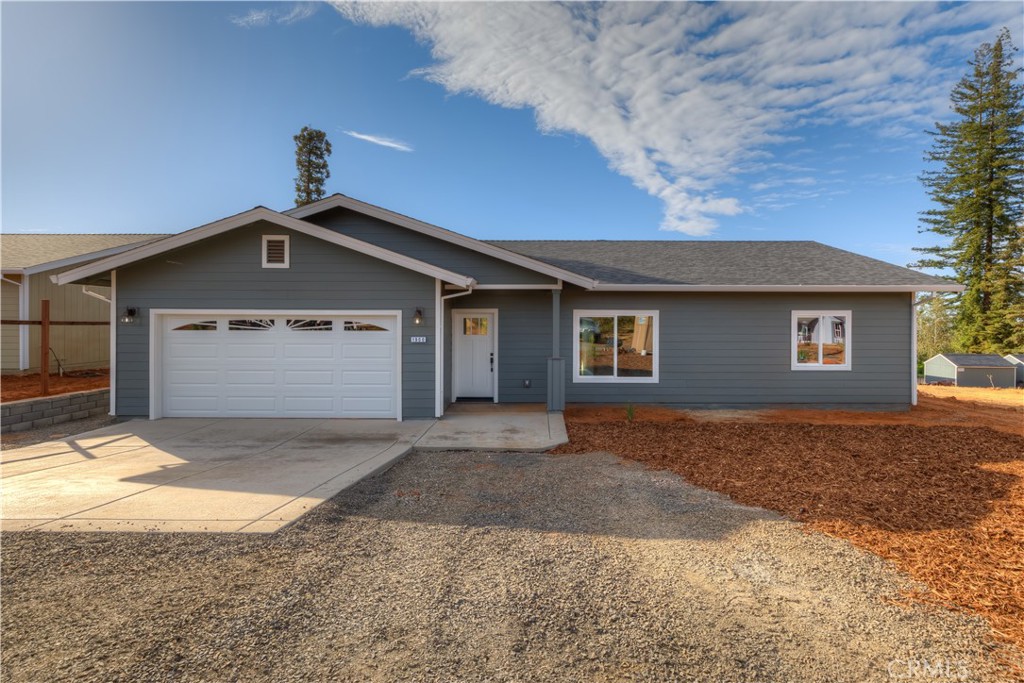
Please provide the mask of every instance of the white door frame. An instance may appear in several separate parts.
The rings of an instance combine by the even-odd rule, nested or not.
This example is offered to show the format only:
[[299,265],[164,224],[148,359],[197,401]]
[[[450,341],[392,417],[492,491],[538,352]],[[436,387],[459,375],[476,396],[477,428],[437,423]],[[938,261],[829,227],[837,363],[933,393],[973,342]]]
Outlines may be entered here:
[[492,343],[494,358],[494,364],[493,369],[494,373],[492,390],[494,403],[498,403],[499,367],[499,347],[498,336],[499,324],[497,308],[483,308],[457,309],[453,308],[451,324],[452,364],[451,372],[452,402],[457,401],[458,373],[459,364],[454,356],[456,342],[455,340],[458,328],[456,322],[458,315],[470,315],[489,314],[493,316],[493,326]]
[[162,417],[162,380],[163,374],[162,355],[163,323],[166,316],[182,315],[193,316],[215,316],[236,315],[249,317],[258,316],[277,316],[298,314],[307,315],[338,316],[392,316],[396,322],[396,360],[395,364],[396,420],[401,422],[403,418],[402,383],[402,359],[403,353],[402,310],[361,310],[355,309],[337,310],[307,309],[150,309],[149,314],[149,398],[150,412],[149,419],[154,420]]

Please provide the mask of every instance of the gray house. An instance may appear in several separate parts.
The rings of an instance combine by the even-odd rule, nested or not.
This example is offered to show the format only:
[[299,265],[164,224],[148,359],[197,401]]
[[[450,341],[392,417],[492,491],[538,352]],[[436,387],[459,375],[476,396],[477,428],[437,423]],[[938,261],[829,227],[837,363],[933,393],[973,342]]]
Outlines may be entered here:
[[948,383],[955,386],[968,387],[983,387],[1012,388],[1016,386],[1016,369],[1014,364],[997,354],[939,354],[925,361],[924,366],[926,383]]
[[698,406],[834,405],[904,408],[916,401],[914,295],[922,291],[961,291],[958,284],[813,242],[585,241],[480,241],[341,195],[281,213],[260,207],[57,275],[58,284],[86,283],[110,286],[116,350],[112,373],[112,412],[129,417],[238,416],[428,418],[442,415],[454,401],[539,402],[559,411],[566,402],[647,403]]
[[1016,366],[1016,384],[1020,386],[1024,385],[1024,353],[1005,354],[1004,359],[1010,362]]

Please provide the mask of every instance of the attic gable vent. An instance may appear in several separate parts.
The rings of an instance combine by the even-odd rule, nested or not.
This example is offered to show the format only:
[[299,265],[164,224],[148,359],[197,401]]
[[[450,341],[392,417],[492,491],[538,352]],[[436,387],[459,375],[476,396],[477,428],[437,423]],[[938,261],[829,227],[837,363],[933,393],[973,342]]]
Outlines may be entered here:
[[262,235],[262,266],[265,268],[288,268],[290,263],[289,242],[289,236],[285,235]]

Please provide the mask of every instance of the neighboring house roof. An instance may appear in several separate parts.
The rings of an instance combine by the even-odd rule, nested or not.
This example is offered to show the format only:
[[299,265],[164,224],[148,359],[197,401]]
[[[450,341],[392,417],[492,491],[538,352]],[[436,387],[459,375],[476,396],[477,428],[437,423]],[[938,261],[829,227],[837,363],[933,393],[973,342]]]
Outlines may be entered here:
[[958,367],[974,367],[987,368],[1014,367],[1014,364],[1002,357],[996,354],[939,354],[936,357],[940,356],[946,359]]
[[597,289],[714,289],[737,288],[841,290],[870,288],[939,291],[959,291],[962,287],[954,282],[811,241],[503,241],[491,243],[590,277],[598,281]]
[[108,272],[121,266],[152,257],[255,222],[262,221],[309,235],[441,280],[448,283],[469,288],[477,283],[474,279],[339,233],[262,207],[256,207],[248,211],[175,235],[167,237],[53,276],[51,280],[60,285],[69,284]]
[[92,260],[128,250],[134,246],[168,236],[164,234],[7,234],[0,235],[0,265],[4,273],[21,273],[30,274]]

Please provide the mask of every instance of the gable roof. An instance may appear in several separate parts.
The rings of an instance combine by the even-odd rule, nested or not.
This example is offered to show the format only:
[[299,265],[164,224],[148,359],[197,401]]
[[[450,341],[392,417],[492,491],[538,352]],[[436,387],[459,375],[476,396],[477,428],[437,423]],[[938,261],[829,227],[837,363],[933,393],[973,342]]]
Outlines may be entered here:
[[597,290],[787,291],[812,289],[816,291],[961,291],[964,287],[954,282],[811,241],[605,241],[502,241],[492,242],[513,251],[587,275],[597,281]]
[[168,236],[163,234],[7,234],[0,235],[0,261],[3,273],[14,273],[31,274],[101,258],[125,251],[135,246]]
[[997,368],[1002,367],[1014,367],[1014,364],[997,354],[937,354],[959,367]]
[[1024,353],[1012,353],[1004,355],[1004,358],[1010,362],[1016,364],[1024,364]]
[[441,280],[458,286],[471,287],[477,283],[474,278],[449,271],[405,255],[394,252],[301,220],[290,217],[263,207],[256,207],[248,211],[178,234],[170,236],[53,276],[51,280],[60,285],[69,284],[145,259],[260,221],[265,221],[278,226],[296,231]]
[[563,268],[549,262],[504,248],[501,243],[481,241],[341,194],[335,194],[316,202],[284,211],[284,214],[297,218],[304,218],[336,208],[343,208],[361,213],[498,259],[589,289],[596,284],[591,278],[582,275],[579,271]]

